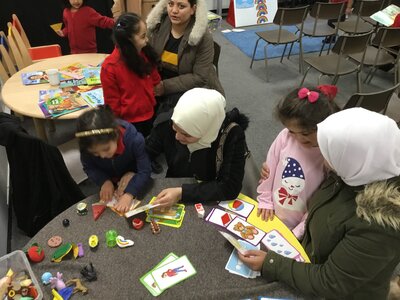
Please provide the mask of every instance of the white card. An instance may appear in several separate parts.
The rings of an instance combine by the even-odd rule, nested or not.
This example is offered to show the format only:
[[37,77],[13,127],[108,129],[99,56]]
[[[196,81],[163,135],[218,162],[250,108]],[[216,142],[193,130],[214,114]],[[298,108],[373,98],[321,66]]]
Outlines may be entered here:
[[232,221],[236,216],[236,215],[230,213],[220,209],[216,208],[214,208],[207,217],[206,220],[207,221],[211,222],[220,226],[227,227]]
[[272,230],[266,234],[262,242],[268,249],[277,253],[283,256],[301,261],[302,257],[300,260],[301,255],[277,230]]
[[243,217],[247,219],[247,218],[250,214],[254,208],[254,205],[236,198],[235,200],[222,201],[219,203],[219,207],[220,206],[227,210],[234,212],[234,213]]
[[171,262],[152,271],[151,274],[155,281],[158,286],[162,291],[190,277],[196,274],[196,271],[188,259],[185,255]]
[[231,235],[227,233],[220,231],[219,232],[238,250],[238,251],[243,254],[246,250],[246,248],[245,248],[240,244],[238,240]]
[[240,237],[248,242],[253,245],[257,245],[265,235],[265,232],[254,226],[239,218],[235,218],[229,225],[227,228],[228,230],[236,235],[240,236]]
[[132,216],[140,213],[155,207],[159,206],[161,204],[154,204],[151,203],[144,205],[133,210],[129,211],[126,214],[125,212],[125,217],[128,218]]

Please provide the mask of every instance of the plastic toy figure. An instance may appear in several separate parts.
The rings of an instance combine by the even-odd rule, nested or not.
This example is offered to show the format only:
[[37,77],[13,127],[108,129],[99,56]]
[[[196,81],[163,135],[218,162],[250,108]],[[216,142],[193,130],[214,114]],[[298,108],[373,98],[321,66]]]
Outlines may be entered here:
[[97,275],[92,263],[90,263],[90,264],[84,267],[80,272],[83,277],[90,282],[93,281],[97,280]]

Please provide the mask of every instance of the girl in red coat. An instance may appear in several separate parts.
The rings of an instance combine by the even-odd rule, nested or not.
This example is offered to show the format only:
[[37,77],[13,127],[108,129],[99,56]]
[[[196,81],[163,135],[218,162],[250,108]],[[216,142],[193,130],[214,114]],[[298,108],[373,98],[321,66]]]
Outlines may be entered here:
[[113,52],[105,60],[102,65],[101,74],[101,80],[103,88],[105,103],[109,105],[117,117],[131,123],[146,137],[150,132],[152,124],[156,102],[154,91],[154,87],[160,84],[161,79],[157,69],[159,58],[153,49],[148,43],[148,39],[146,35],[147,28],[145,23],[141,20],[139,16],[133,13],[127,13],[120,16],[117,20],[113,30],[113,38],[116,46]]
[[114,25],[114,19],[101,15],[92,8],[85,5],[85,0],[68,0],[63,13],[63,18],[64,28],[56,33],[62,37],[68,37],[71,54],[86,53],[97,53],[96,32],[96,27],[105,28],[112,28]]

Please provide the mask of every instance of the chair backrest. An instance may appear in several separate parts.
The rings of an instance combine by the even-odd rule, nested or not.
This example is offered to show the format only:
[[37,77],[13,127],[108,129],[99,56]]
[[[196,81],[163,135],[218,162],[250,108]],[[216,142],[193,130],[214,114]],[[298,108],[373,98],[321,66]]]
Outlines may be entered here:
[[10,48],[8,39],[6,35],[3,31],[0,31],[0,44],[2,44],[6,49],[15,67],[15,59]]
[[273,23],[279,26],[286,26],[302,24],[307,14],[309,6],[301,6],[303,7],[287,8],[278,8],[274,18]]
[[310,16],[318,20],[322,20],[320,19],[326,20],[335,19],[339,20],[341,15],[344,13],[345,2],[333,3],[315,2],[310,11]]
[[[30,57],[28,49],[23,41],[21,36],[15,26],[12,25],[11,22],[8,22],[8,27],[11,33],[8,38],[14,57],[15,57],[18,68],[21,69],[17,57],[17,53],[18,51],[22,59],[22,68],[23,68],[32,64],[33,63],[31,57]],[[13,41],[17,47],[14,52],[13,46],[12,48],[11,44],[11,40],[14,40]]]
[[9,75],[4,66],[3,65],[3,64],[0,60],[0,80],[3,85],[7,79],[8,81]]
[[17,72],[16,68],[9,55],[9,54],[5,48],[4,45],[0,45],[0,49],[1,59],[2,64],[5,69],[7,74],[10,76],[11,76]]
[[216,70],[217,76],[219,76],[218,64],[221,50],[221,46],[217,43],[214,40],[214,48],[213,65],[215,66]]
[[400,45],[400,28],[386,27],[380,27],[372,41],[372,44],[379,47],[383,47],[386,48],[398,46]]
[[380,0],[356,0],[353,6],[353,14],[354,14],[360,17],[368,17],[380,10],[382,5],[382,1]]
[[372,31],[370,32],[358,35],[343,35],[339,36],[337,41],[333,47],[332,52],[339,55],[348,55],[360,53],[365,52],[367,45],[372,34]]
[[353,94],[343,108],[344,109],[355,107],[361,107],[373,111],[380,113],[385,114],[390,100],[394,92],[400,86],[400,82],[398,84],[386,90],[381,91],[373,93],[359,93]]
[[16,14],[12,14],[12,25],[16,27],[16,28],[20,34],[23,41],[26,47],[29,48],[31,47],[29,40],[25,32],[19,19]]

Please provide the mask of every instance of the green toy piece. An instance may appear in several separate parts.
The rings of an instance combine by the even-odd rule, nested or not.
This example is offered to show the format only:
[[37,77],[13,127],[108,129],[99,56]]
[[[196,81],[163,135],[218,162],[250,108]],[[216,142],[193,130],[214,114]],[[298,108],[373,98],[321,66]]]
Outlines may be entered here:
[[72,243],[67,243],[65,244],[60,246],[54,253],[51,260],[53,262],[61,262],[64,257],[72,251],[74,258],[77,258],[78,254],[78,246]]

